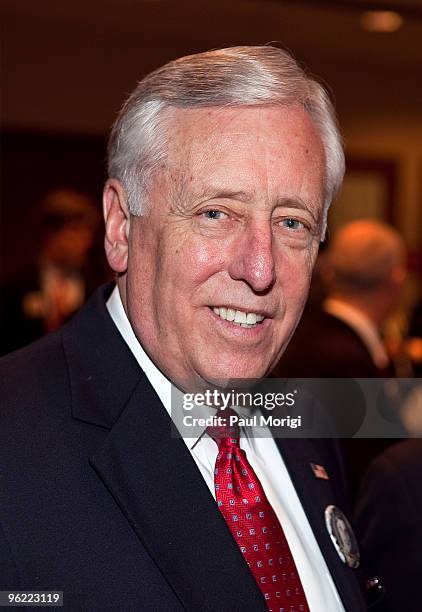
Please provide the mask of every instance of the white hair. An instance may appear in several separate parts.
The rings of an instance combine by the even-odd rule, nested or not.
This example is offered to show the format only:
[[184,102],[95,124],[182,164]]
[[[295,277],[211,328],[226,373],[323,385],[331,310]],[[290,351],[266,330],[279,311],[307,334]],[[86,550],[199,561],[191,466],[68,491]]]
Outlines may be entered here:
[[119,179],[126,191],[131,215],[141,215],[147,213],[148,191],[153,172],[164,163],[168,147],[170,115],[164,111],[171,108],[184,108],[300,104],[309,115],[319,133],[325,150],[326,170],[324,228],[328,207],[341,185],[345,166],[343,148],[334,109],[326,91],[315,79],[307,75],[294,58],[284,50],[271,46],[243,46],[228,48],[187,56],[170,62],[148,75],[140,82],[123,106],[112,128],[108,145],[108,177]]

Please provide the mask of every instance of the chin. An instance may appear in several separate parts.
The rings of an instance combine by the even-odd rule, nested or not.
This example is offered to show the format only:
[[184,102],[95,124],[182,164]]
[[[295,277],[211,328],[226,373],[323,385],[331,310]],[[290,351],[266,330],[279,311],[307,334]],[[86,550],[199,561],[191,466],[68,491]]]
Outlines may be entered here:
[[212,371],[206,370],[201,377],[205,382],[207,384],[211,386],[229,388],[239,388],[247,385],[249,381],[263,378],[267,374],[268,368],[264,370],[262,366],[258,367],[252,365],[248,367],[243,364],[239,364],[239,367],[234,367],[229,369],[225,368],[217,368]]

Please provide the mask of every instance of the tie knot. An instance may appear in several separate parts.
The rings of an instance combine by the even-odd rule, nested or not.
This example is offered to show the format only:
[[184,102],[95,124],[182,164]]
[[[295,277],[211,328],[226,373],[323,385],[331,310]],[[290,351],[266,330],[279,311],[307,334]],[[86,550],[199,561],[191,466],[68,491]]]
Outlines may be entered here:
[[225,409],[224,411],[220,410],[214,417],[214,425],[209,426],[206,431],[210,437],[212,437],[219,447],[223,444],[227,446],[239,446],[240,429],[237,421],[238,417],[234,411],[230,409]]

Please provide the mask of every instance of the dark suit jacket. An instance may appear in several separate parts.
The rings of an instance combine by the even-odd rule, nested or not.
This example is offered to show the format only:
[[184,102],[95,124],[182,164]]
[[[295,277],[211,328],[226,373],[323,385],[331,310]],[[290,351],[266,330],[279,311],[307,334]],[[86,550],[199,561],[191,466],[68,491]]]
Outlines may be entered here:
[[398,443],[387,450],[372,463],[364,479],[357,506],[357,524],[368,572],[381,576],[385,589],[385,595],[380,610],[387,612],[421,612],[422,540],[422,439],[415,439]]
[[313,378],[373,378],[382,375],[390,375],[377,369],[365,345],[353,329],[343,321],[317,308],[307,308],[292,339],[273,373],[276,377]]
[[[66,610],[114,610],[257,611],[266,609],[264,600],[203,479],[182,439],[171,438],[168,414],[113,323],[104,305],[110,287],[100,289],[74,318],[59,331],[3,359],[0,368],[1,405],[0,428],[0,589],[63,590]],[[314,444],[305,440],[280,440],[280,449],[347,612],[364,611],[358,573],[342,563],[332,544],[324,523],[324,510],[329,503],[344,509],[343,481],[336,447],[332,442]],[[310,461],[324,465],[331,480],[316,479],[309,465]]]

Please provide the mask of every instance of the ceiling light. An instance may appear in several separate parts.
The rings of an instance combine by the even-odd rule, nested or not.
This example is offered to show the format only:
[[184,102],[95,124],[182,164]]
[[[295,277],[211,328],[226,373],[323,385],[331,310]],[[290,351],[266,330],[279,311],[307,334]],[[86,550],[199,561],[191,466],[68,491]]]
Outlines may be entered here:
[[365,30],[375,32],[393,32],[399,29],[403,24],[403,19],[400,14],[392,11],[367,11],[362,14],[362,25]]

